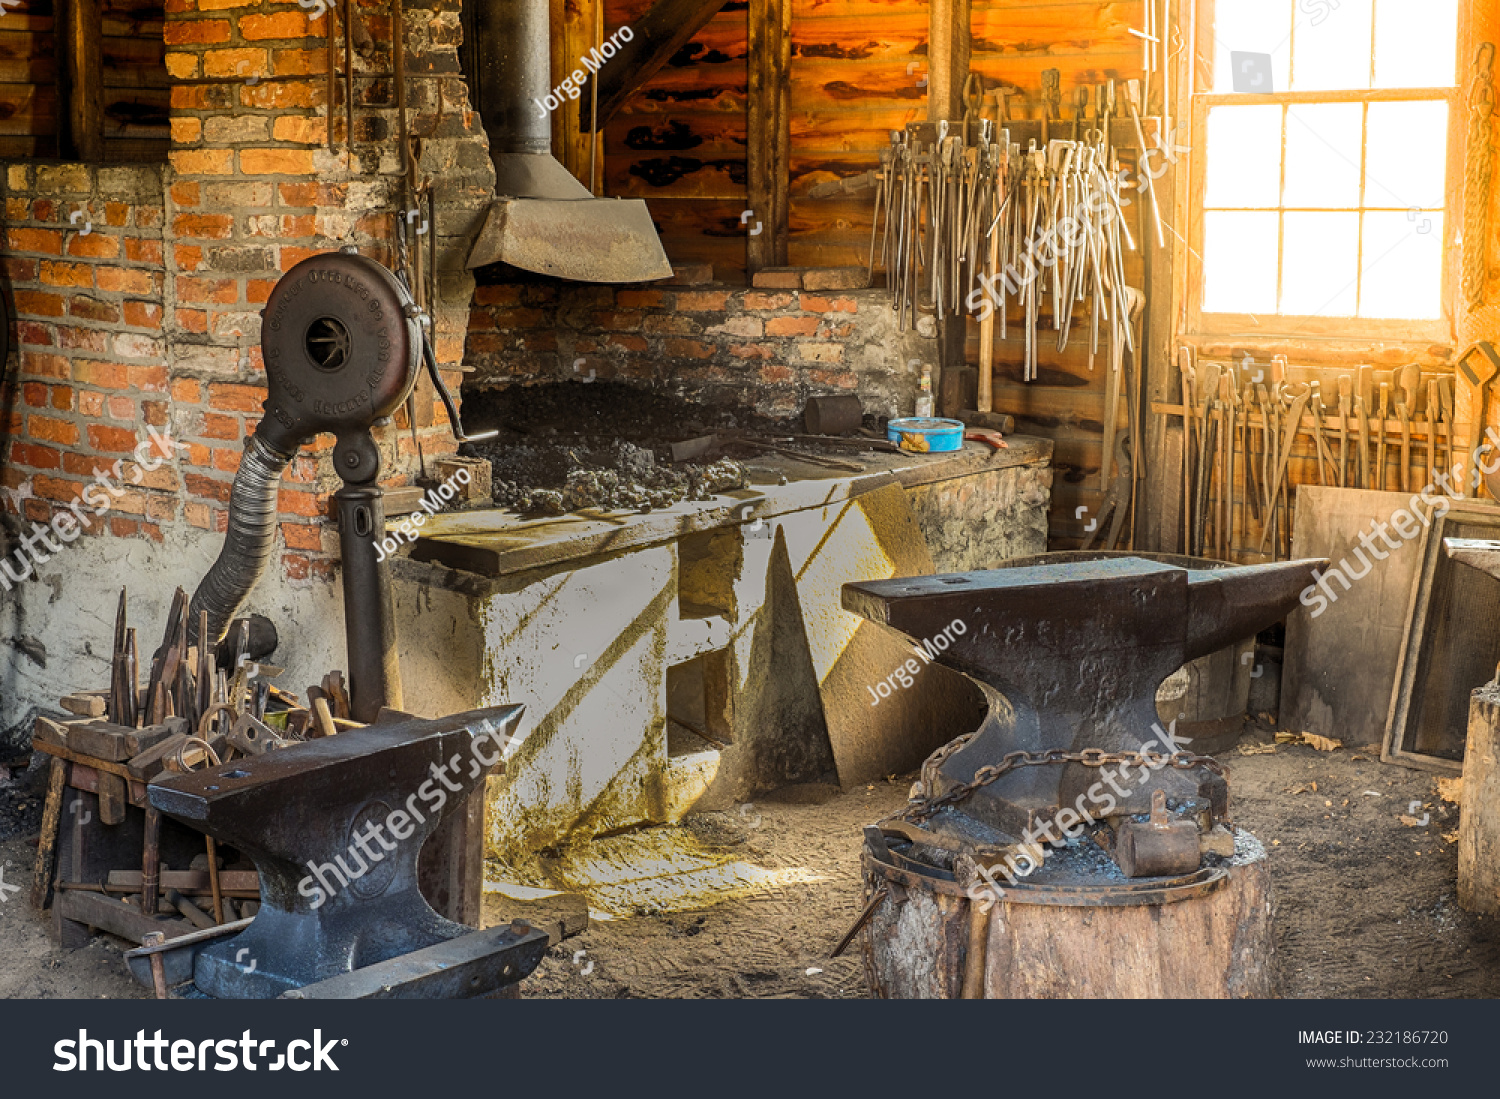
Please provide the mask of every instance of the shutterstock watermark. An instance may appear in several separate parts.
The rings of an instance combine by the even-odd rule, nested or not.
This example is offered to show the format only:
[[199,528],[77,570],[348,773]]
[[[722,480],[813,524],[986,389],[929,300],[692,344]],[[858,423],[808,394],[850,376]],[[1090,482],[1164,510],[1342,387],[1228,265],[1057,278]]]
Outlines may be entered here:
[[908,659],[887,677],[874,686],[866,686],[872,697],[872,707],[878,706],[882,700],[889,697],[899,689],[909,688],[914,684],[916,675],[940,653],[946,650],[956,637],[964,635],[967,631],[966,623],[959,619],[955,620],[933,637],[924,640],[917,652],[917,656]]
[[[1074,805],[1062,807],[1048,819],[1035,824],[1024,833],[1018,850],[992,866],[975,864],[980,879],[967,886],[966,896],[986,911],[1005,896],[1004,887],[994,878],[997,871],[1012,886],[1041,867],[1050,850],[1064,845],[1080,836],[1084,827],[1108,816],[1130,793],[1119,784],[1134,777],[1136,786],[1143,786],[1151,776],[1170,763],[1171,756],[1191,742],[1191,738],[1175,736],[1175,719],[1164,731],[1157,722],[1152,725],[1154,737],[1142,744],[1141,752],[1147,757],[1133,767],[1128,762],[1100,768],[1101,778],[1075,799]],[[1161,745],[1164,751],[1151,754],[1152,743]]]
[[[398,849],[398,843],[410,839],[415,833],[415,827],[440,814],[450,795],[462,792],[463,786],[453,782],[449,776],[459,773],[463,756],[455,753],[447,763],[430,765],[431,777],[406,799],[404,807],[391,810],[384,822],[372,821],[360,832],[356,832],[348,849],[349,861],[345,862],[344,856],[335,856],[334,862],[319,864],[310,859],[306,864],[310,872],[299,881],[297,892],[311,901],[310,910],[318,910],[341,890],[364,877],[390,853]],[[503,731],[484,718],[480,724],[481,735],[472,742],[468,776],[472,778],[503,760],[510,742],[501,740]],[[425,804],[427,812],[423,813],[418,801]],[[387,831],[396,842],[386,840]]]
[[[1376,562],[1385,560],[1421,535],[1425,529],[1451,509],[1452,501],[1463,499],[1461,465],[1446,472],[1430,469],[1431,481],[1384,520],[1372,520],[1369,530],[1362,532],[1352,554],[1358,569],[1347,554],[1336,564],[1316,576],[1315,582],[1303,589],[1298,600],[1311,610],[1311,618],[1322,614],[1357,582],[1370,574]],[[1483,477],[1500,471],[1500,437],[1492,427],[1485,430],[1486,441],[1478,448],[1475,466],[1469,472],[1470,488],[1479,488]],[[1342,590],[1335,591],[1333,581],[1337,581]]]
[[[102,518],[126,491],[123,486],[125,459],[118,459],[107,471],[96,467],[94,477],[67,508],[58,512],[47,525],[33,521],[31,531],[19,537],[20,544],[10,556],[0,560],[0,586],[6,591],[32,577],[37,566],[45,563],[92,526],[95,519]],[[147,429],[151,437],[138,445],[133,455],[135,470],[129,482],[140,486],[144,475],[158,468],[178,450],[188,450],[186,444],[176,442],[149,424]],[[161,456],[151,460],[153,449]],[[12,567],[11,558],[15,558],[16,566]]]

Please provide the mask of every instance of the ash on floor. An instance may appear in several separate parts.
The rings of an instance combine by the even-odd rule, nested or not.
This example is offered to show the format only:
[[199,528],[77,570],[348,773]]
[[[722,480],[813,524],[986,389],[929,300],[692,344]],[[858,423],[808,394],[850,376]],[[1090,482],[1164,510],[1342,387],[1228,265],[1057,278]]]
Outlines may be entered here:
[[[1304,745],[1280,745],[1271,753],[1244,755],[1233,749],[1220,757],[1230,772],[1232,810],[1237,823],[1255,834],[1269,854],[1275,898],[1278,992],[1288,998],[1393,997],[1492,997],[1500,995],[1500,921],[1465,913],[1456,904],[1456,847],[1446,839],[1458,826],[1458,808],[1437,796],[1435,775],[1379,763],[1376,749],[1345,749],[1324,754]],[[900,807],[909,784],[904,780],[837,794],[817,804],[757,803],[748,811],[702,814],[687,821],[702,839],[731,847],[737,857],[771,869],[810,869],[822,880],[788,886],[771,896],[737,898],[703,910],[594,922],[587,932],[553,949],[526,986],[526,995],[542,997],[739,997],[848,998],[868,995],[858,949],[832,962],[826,955],[858,914],[860,827]],[[1271,744],[1269,726],[1247,732],[1243,746]]]
[[[1445,839],[1457,829],[1458,809],[1437,796],[1435,775],[1379,763],[1373,748],[1317,752],[1304,745],[1279,745],[1266,754],[1225,753],[1235,822],[1255,833],[1268,851],[1275,894],[1278,992],[1287,998],[1500,996],[1500,921],[1464,913],[1455,903],[1456,847]],[[862,826],[899,808],[909,786],[905,779],[842,792],[818,785],[789,788],[732,811],[695,815],[686,822],[697,844],[783,875],[784,885],[699,909],[595,921],[588,931],[555,947],[523,987],[525,996],[544,998],[678,997],[861,998],[868,994],[857,950],[832,962],[826,956],[860,910],[858,862]],[[0,997],[145,996],[125,973],[119,944],[103,935],[83,952],[55,951],[23,891],[0,904]],[[7,883],[29,882],[32,843],[17,838],[0,844]],[[488,924],[510,918],[505,901],[491,894],[485,902]],[[1241,748],[1273,743],[1269,727],[1246,733]]]

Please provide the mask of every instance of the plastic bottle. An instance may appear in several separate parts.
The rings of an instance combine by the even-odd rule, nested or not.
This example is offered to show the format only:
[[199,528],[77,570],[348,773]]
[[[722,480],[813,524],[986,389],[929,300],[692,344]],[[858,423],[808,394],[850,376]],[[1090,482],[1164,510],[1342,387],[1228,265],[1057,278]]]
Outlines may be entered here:
[[918,418],[929,418],[933,416],[934,408],[932,390],[931,367],[923,364],[918,395],[916,399],[914,415]]

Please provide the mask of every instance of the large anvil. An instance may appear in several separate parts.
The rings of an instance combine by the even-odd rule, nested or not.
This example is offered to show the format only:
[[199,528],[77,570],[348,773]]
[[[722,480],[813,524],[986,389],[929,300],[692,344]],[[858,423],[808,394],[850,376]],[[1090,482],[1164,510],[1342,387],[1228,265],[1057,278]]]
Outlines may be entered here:
[[[977,771],[1016,750],[1173,751],[1158,723],[1155,698],[1160,683],[1185,663],[1257,632],[1285,615],[1328,562],[1321,559],[1196,571],[1132,557],[1116,559],[845,584],[844,608],[907,635],[936,660],[974,679],[989,701],[989,713],[973,741],[947,759],[938,771],[938,794],[973,779]],[[1174,798],[1199,798],[1214,780],[1206,770],[1163,767],[1144,783],[1127,768],[1116,780],[1125,793],[1112,809],[1087,793],[1102,778],[1099,769],[1073,763],[1015,769],[970,796],[960,807],[963,814],[1014,837],[1051,816],[1060,806],[1095,805],[1095,815],[1147,812],[1155,788]]]
[[[249,929],[201,951],[195,965],[194,980],[199,990],[217,998],[269,998],[470,934],[472,929],[442,918],[420,893],[417,870],[423,843],[449,814],[460,810],[498,761],[524,710],[515,705],[360,729],[153,783],[148,790],[152,805],[251,857],[260,873],[261,907]],[[499,968],[510,982],[533,969],[546,949],[546,934],[522,930],[491,945],[507,955]]]

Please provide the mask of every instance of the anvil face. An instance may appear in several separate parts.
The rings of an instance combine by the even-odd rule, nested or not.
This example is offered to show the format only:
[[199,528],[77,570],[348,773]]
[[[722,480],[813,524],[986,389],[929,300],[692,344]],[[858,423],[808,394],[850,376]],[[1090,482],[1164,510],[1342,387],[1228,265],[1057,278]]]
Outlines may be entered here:
[[1480,570],[1494,577],[1500,578],[1500,540],[1447,538],[1444,542],[1445,551],[1450,558]]
[[251,926],[239,936],[203,950],[196,964],[195,985],[216,998],[266,998],[466,934],[470,929],[444,919],[430,908],[418,889],[417,862],[424,841],[450,813],[461,809],[495,764],[520,719],[522,706],[502,706],[443,718],[352,730],[265,755],[155,782],[148,788],[152,805],[252,857],[260,874],[261,908]]
[[[968,782],[981,767],[997,764],[1010,751],[1082,750],[1171,752],[1177,748],[1159,726],[1154,698],[1161,682],[1184,663],[1267,626],[1285,614],[1325,561],[1317,560],[1213,570],[1190,570],[1133,557],[844,585],[844,608],[906,634],[940,661],[977,681],[991,705],[979,736],[940,767],[942,789]],[[1099,769],[1072,764],[1021,768],[980,789],[962,804],[962,812],[1013,836],[1065,805],[1096,803],[1096,816],[1148,811],[1155,788],[1175,798],[1202,797],[1213,776],[1201,770],[1161,769],[1146,782],[1122,781],[1109,810],[1088,793],[1101,778]]]

